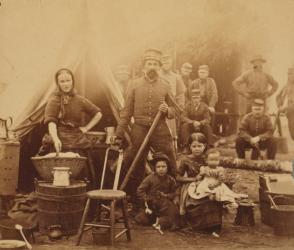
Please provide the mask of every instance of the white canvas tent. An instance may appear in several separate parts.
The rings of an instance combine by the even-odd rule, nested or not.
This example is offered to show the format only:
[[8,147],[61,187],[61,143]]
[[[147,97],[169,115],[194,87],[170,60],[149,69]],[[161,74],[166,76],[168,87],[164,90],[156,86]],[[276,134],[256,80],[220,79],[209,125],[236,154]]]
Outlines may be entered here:
[[11,116],[14,121],[13,127],[17,129],[18,135],[22,136],[30,131],[35,122],[40,120],[47,99],[55,88],[54,75],[59,68],[66,67],[72,70],[75,75],[78,92],[86,97],[90,95],[93,99],[102,97],[108,101],[113,113],[123,106],[123,98],[118,84],[114,79],[106,57],[100,47],[89,33],[87,6],[86,2],[78,1],[60,1],[53,3],[49,1],[17,1],[6,1],[2,4],[3,12],[0,16],[0,25],[2,45],[0,51],[1,68],[0,73],[0,81],[8,84],[7,88],[0,95],[0,117],[5,118]]

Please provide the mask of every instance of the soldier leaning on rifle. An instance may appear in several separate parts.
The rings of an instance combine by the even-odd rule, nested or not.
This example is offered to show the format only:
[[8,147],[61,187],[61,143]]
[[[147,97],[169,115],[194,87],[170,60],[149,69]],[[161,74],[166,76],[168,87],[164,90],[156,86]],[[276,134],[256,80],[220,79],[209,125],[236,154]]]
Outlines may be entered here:
[[[132,145],[125,155],[123,165],[123,173],[124,175],[130,166],[137,152],[148,132],[158,111],[162,112],[162,116],[149,141],[148,146],[150,146],[157,152],[161,152],[167,155],[170,161],[172,174],[175,175],[176,163],[176,158],[173,146],[172,136],[165,120],[166,118],[170,119],[174,118],[175,109],[168,105],[168,95],[171,95],[170,87],[167,82],[159,77],[159,72],[161,64],[161,51],[150,49],[145,52],[143,60],[143,71],[144,75],[130,82],[124,108],[122,110],[120,114],[120,120],[117,126],[115,143],[121,144],[124,132],[132,117],[134,118],[134,123],[131,130],[131,139]],[[131,196],[133,204],[136,202],[136,190],[144,176],[144,160],[149,149],[147,146],[141,157],[141,161],[139,161],[128,183],[127,192]]]
[[276,92],[278,88],[278,82],[274,80],[274,79],[270,74],[263,72],[263,64],[267,61],[259,55],[252,58],[251,62],[254,68],[244,73],[239,77],[233,81],[232,85],[238,93],[247,99],[246,108],[246,113],[251,112],[251,106],[252,102],[255,98],[259,98],[265,100]]
[[240,124],[238,136],[236,140],[236,149],[238,158],[245,159],[245,152],[246,148],[252,148],[251,160],[255,160],[259,158],[260,149],[267,149],[267,159],[275,159],[276,152],[277,148],[276,142],[273,137],[273,126],[269,115],[264,113],[264,101],[261,99],[254,99],[252,105],[252,112],[244,116]]
[[277,105],[279,110],[279,112],[285,112],[288,119],[288,125],[290,134],[292,139],[294,140],[294,67],[292,67],[288,69],[288,81],[286,85],[281,90],[278,94],[276,98]]

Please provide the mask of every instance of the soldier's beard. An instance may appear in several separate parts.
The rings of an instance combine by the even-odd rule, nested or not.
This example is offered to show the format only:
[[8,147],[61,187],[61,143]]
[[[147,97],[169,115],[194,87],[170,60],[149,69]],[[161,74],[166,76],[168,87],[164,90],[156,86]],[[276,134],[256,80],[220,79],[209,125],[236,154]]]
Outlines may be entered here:
[[158,78],[158,72],[156,70],[152,69],[148,70],[147,70],[145,74],[146,74],[147,78],[152,81]]

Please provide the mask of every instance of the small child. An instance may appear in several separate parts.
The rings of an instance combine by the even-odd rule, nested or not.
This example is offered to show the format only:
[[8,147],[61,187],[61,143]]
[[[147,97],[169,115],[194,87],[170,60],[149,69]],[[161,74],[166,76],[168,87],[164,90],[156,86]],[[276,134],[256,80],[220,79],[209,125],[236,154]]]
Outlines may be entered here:
[[139,212],[135,217],[136,222],[143,225],[150,225],[154,223],[162,229],[166,229],[176,227],[177,222],[178,211],[176,205],[172,202],[176,194],[176,183],[175,179],[168,174],[169,166],[169,161],[168,157],[164,154],[160,153],[154,153],[152,162],[150,163],[154,166],[155,172],[146,177],[140,185],[137,190],[137,196],[139,200],[143,203]]
[[212,201],[213,200],[232,203],[233,205],[237,206],[235,199],[243,198],[247,198],[248,196],[244,194],[238,194],[229,189],[223,182],[225,177],[224,168],[219,166],[220,160],[220,152],[215,149],[210,149],[207,153],[207,159],[206,161],[208,166],[204,166],[200,168],[199,176],[202,180],[197,186],[194,194],[193,195],[193,199],[200,199],[205,197],[209,197]]

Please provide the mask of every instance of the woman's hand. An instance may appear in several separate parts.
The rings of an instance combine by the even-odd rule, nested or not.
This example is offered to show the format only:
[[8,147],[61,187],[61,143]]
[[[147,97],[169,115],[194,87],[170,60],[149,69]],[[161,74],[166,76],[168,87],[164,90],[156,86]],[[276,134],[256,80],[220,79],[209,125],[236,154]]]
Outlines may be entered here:
[[60,151],[61,153],[62,145],[62,144],[59,138],[55,138],[54,141],[54,145],[57,155]]

